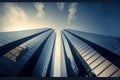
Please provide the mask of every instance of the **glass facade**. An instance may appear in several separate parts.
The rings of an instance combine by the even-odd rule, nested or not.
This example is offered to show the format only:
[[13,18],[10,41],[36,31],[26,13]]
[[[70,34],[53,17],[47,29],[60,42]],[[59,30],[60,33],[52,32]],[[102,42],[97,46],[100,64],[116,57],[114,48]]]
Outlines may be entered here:
[[70,45],[71,47],[72,45],[71,50],[73,50],[78,58],[84,67],[87,71],[86,75],[89,77],[120,77],[119,71],[120,69],[120,63],[119,65],[120,57],[119,52],[120,46],[120,42],[119,42],[117,37],[113,37],[101,35],[97,34],[89,33],[78,31],[73,30],[69,29],[66,29],[62,31],[66,37],[67,41]]
[[[37,30],[30,30],[14,32],[6,33],[1,33],[3,40],[6,36],[6,39],[4,40],[8,40],[5,44],[4,41],[1,40],[4,44],[1,43],[1,50],[5,45],[5,47],[10,46],[10,51],[8,48],[8,52],[4,51],[2,51],[6,53],[2,53],[0,57],[0,74],[2,74],[1,76],[34,76],[43,76],[41,77],[49,76],[53,76],[50,74],[53,74],[51,69],[53,68],[52,64],[55,64],[52,61],[54,53],[53,54],[55,38],[55,34],[54,30],[50,29],[41,29]],[[21,41],[21,43],[16,43],[16,41]],[[5,35],[9,35],[8,37]],[[26,35],[21,35],[24,34]],[[10,38],[11,35],[11,40]],[[50,67],[49,69],[47,68]],[[12,46],[12,50],[11,48]],[[31,36],[33,37],[30,37]],[[24,39],[26,40],[23,40]]]
[[[115,37],[108,36],[90,33],[79,31],[69,29],[65,29],[61,31],[62,32],[58,35],[55,34],[59,34],[52,29],[50,28],[44,28],[44,29],[24,30],[24,31],[4,32],[0,32],[0,76],[8,76],[6,77],[13,76],[20,76],[24,77],[25,76],[46,77],[55,77],[55,73],[59,72],[60,74],[61,75],[57,77],[120,77],[120,62],[119,64],[120,58],[120,43],[119,38]],[[54,65],[60,64],[59,68]],[[61,54],[58,56],[59,52]],[[61,70],[56,70],[59,69]]]

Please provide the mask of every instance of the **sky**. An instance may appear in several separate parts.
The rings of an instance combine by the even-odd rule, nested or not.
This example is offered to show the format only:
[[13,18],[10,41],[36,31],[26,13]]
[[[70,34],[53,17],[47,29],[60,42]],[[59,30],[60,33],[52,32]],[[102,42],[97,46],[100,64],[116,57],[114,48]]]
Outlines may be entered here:
[[47,28],[52,28],[58,31],[64,29],[68,29],[66,28],[73,29],[88,32],[106,35],[116,36],[120,36],[120,3],[114,2],[103,3],[101,2],[36,2],[28,2],[30,3],[25,2],[21,2],[17,3],[18,2],[11,3],[13,2],[8,3],[4,2],[2,3],[0,3],[0,32],[13,31],[24,30],[28,29]]

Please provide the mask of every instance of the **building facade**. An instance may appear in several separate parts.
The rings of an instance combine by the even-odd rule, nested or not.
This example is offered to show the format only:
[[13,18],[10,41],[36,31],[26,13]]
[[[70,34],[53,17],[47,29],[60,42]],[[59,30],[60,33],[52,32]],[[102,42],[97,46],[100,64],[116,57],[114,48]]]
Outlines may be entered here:
[[45,28],[47,29],[28,30],[23,31],[9,32],[1,32],[0,35],[0,69],[0,75],[3,76],[32,76],[49,77],[53,75],[54,55],[54,49],[56,34],[53,29],[49,29]]
[[[96,34],[83,32],[79,31],[77,31],[69,29],[65,29],[64,31],[63,29],[61,36],[62,34],[63,41],[63,45],[69,46],[70,47],[65,49],[67,52],[68,50],[71,51],[67,53],[68,54],[72,55],[73,58],[68,62],[67,59],[64,63],[65,64],[66,64],[66,72],[66,76],[73,76],[69,74],[69,73],[73,73],[75,76],[86,77],[120,77],[120,62],[119,64],[120,58],[120,43],[119,38]],[[68,66],[69,68],[71,67],[67,65],[68,63],[73,67],[71,68],[73,69],[69,71],[67,68]],[[70,59],[71,57],[68,55],[66,56]],[[73,64],[74,63],[76,64],[76,68],[74,64],[74,66],[72,66]],[[61,68],[61,71],[64,71],[63,68]],[[77,69],[77,74],[72,72],[76,72]],[[65,52],[64,55],[66,55],[66,54]],[[65,56],[63,57],[66,58]],[[64,62],[60,63],[62,64],[62,63]]]
[[[60,71],[60,76],[58,77],[120,77],[120,38],[116,37],[107,36],[98,34],[90,33],[79,31],[69,29],[65,29],[60,32],[61,35],[57,35],[57,36],[61,36],[60,37],[56,39],[56,36],[57,32],[50,28],[45,28],[43,29],[37,29],[20,31],[8,32],[0,32],[0,76],[3,77],[8,76],[6,77],[12,76],[25,77],[29,76],[42,77],[56,77],[54,72]],[[60,57],[60,63],[60,70],[56,70],[59,69],[59,68],[55,67],[55,62],[55,58],[58,60]],[[56,56],[54,55],[60,52],[60,56]],[[58,43],[62,45],[57,45],[56,42]],[[55,49],[60,48],[62,49],[57,50]],[[60,38],[60,41],[56,40]]]

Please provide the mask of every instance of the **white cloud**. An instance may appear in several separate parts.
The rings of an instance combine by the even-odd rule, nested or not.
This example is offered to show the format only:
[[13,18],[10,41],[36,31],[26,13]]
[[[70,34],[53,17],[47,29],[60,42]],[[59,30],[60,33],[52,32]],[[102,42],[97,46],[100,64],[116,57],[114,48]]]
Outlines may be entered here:
[[6,3],[4,7],[5,8],[4,11],[5,12],[4,15],[1,20],[2,22],[3,30],[5,31],[9,31],[14,30],[12,31],[17,30],[24,30],[24,28],[27,28],[29,24],[29,22],[28,18],[23,9],[16,5],[11,3]]
[[58,9],[63,10],[64,8],[65,3],[63,2],[59,2],[57,3]]
[[69,8],[68,11],[69,12],[68,17],[68,22],[69,24],[71,20],[76,20],[76,18],[75,14],[77,10],[77,3],[72,3]]
[[36,7],[37,11],[37,17],[43,17],[45,14],[44,9],[43,11],[44,5],[45,4],[39,3],[35,3],[34,6]]

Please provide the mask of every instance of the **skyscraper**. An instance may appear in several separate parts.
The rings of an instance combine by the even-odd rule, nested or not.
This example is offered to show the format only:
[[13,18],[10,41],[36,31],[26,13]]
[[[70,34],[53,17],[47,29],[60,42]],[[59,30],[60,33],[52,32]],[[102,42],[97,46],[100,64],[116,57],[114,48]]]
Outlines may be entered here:
[[[6,32],[0,32],[0,76],[8,76],[6,77],[13,76],[18,76],[22,77],[26,76],[45,77],[56,77],[55,73],[59,72],[60,74],[59,78],[60,77],[120,77],[120,62],[119,64],[120,58],[120,38],[116,37],[102,35],[93,33],[89,33],[75,30],[67,29],[62,30],[61,33],[55,32],[53,29],[49,28],[46,28],[42,29],[36,29],[20,31]],[[58,64],[60,64],[60,66],[54,66]],[[59,56],[55,54],[59,54],[60,52],[60,56]],[[60,70],[56,70],[59,69],[60,67]],[[59,60],[60,57],[60,62]]]
[[[65,52],[63,57],[66,58],[66,55],[69,60],[70,61],[65,60],[65,62],[62,61],[62,63],[66,64],[66,72],[66,76],[72,76],[74,73],[75,76],[88,77],[120,77],[120,62],[119,64],[120,58],[120,42],[118,37],[113,37],[102,35],[90,33],[78,31],[73,30],[69,29],[66,29],[62,31],[63,45],[64,46],[68,46],[63,50],[66,51],[70,51],[68,52],[67,52],[67,56]],[[61,70],[62,72],[64,68],[62,66]],[[70,65],[72,70],[69,71]],[[73,64],[77,64],[75,65],[73,67]],[[70,64],[69,67],[67,64]],[[73,74],[69,74],[69,73],[73,73]],[[72,59],[71,57],[72,55]],[[79,75],[76,75],[77,74]]]
[[30,30],[21,31],[9,32],[1,32],[0,35],[0,69],[0,75],[3,76],[40,76],[44,77],[48,76],[49,77],[53,75],[54,53],[55,37],[56,33],[51,29],[49,29],[45,28],[47,29]]

